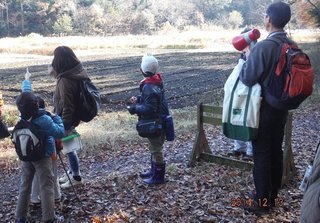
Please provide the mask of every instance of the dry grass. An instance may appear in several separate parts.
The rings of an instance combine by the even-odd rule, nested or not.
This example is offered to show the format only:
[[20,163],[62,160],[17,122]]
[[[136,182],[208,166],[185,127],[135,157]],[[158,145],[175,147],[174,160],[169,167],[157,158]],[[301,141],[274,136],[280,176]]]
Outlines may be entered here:
[[[128,112],[113,112],[109,113],[103,113],[89,123],[85,123],[80,125],[77,129],[81,135],[85,150],[85,152],[90,153],[96,151],[96,149],[101,149],[105,150],[112,149],[116,149],[120,147],[124,144],[128,145],[136,143],[143,142],[144,140],[143,138],[139,137],[135,129],[135,125],[137,121],[137,116],[130,115]],[[185,133],[195,132],[196,126],[196,107],[187,107],[185,108],[172,110],[172,115],[174,120],[176,135],[181,135]]]
[[[30,34],[29,36],[13,38],[4,38],[0,39],[0,54],[2,58],[0,62],[0,67],[5,68],[17,66],[19,63],[37,61],[35,62],[49,63],[52,59],[52,55],[53,51],[57,46],[64,45],[70,46],[82,60],[87,56],[91,55],[118,56],[131,56],[144,54],[145,52],[162,53],[176,51],[208,51],[212,52],[231,51],[235,51],[231,43],[232,38],[240,33],[241,29],[235,30],[225,30],[214,27],[207,27],[202,30],[194,28],[190,28],[186,31],[182,32],[175,30],[168,32],[160,32],[156,35],[151,36],[145,35],[111,36],[104,37],[92,36],[77,36],[55,37],[43,37],[37,34]],[[290,30],[291,35],[294,40],[298,42],[310,42],[319,41],[320,30]],[[264,39],[267,35],[263,28],[259,27],[261,34],[261,39]]]
[[[77,129],[81,136],[84,147],[84,153],[89,154],[94,154],[98,149],[107,150],[115,150],[124,145],[128,145],[138,143],[145,142],[144,138],[139,137],[135,129],[135,125],[137,121],[137,116],[130,115],[129,112],[115,112],[107,113],[103,112],[99,116],[89,123],[82,123]],[[174,119],[175,129],[177,136],[187,133],[191,133],[195,132],[196,126],[196,107],[187,107],[185,108],[172,110],[172,115]],[[12,160],[17,159],[11,140],[7,138],[7,139],[1,141],[0,147],[2,147],[0,154],[0,158],[6,158]],[[6,116],[10,119],[14,120],[13,124],[17,122],[18,116],[17,109],[13,106],[8,106],[4,109],[6,112]]]

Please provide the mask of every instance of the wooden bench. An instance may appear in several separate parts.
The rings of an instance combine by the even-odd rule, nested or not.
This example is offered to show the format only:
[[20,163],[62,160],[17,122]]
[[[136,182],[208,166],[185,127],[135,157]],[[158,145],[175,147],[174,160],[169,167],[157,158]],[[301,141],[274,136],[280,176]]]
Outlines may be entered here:
[[[231,158],[225,156],[213,154],[208,144],[203,125],[206,124],[210,124],[218,126],[222,126],[222,107],[207,105],[200,103],[197,107],[197,131],[196,136],[188,165],[192,167],[196,161],[200,161],[213,162],[218,164],[227,165],[233,167],[240,168],[246,170],[252,170],[253,163]],[[288,182],[293,176],[296,172],[293,156],[291,144],[292,124],[292,112],[289,112],[285,129],[284,142],[284,146],[283,150],[284,154],[283,163],[283,171],[282,186]]]

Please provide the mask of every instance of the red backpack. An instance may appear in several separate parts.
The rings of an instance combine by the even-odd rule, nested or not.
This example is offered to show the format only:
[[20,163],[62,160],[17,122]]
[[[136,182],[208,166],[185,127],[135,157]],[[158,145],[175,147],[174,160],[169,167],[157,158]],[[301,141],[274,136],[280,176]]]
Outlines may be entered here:
[[277,109],[284,110],[296,109],[306,98],[312,94],[313,88],[314,73],[308,55],[303,52],[297,45],[284,42],[278,43],[280,42],[270,39],[269,40],[276,43],[279,47],[277,58],[277,65],[272,73],[266,87],[264,85],[264,91],[265,99],[269,105]]

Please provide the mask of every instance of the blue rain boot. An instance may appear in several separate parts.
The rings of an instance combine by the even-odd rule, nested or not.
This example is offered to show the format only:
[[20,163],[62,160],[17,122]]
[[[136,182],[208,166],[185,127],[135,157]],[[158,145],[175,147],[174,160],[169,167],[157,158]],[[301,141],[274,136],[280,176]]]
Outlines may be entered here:
[[152,158],[152,154],[151,157],[150,163],[151,161],[150,165],[151,165],[150,171],[144,173],[140,173],[140,175],[139,176],[144,179],[146,178],[150,178],[151,177],[154,170],[154,164]]
[[161,184],[165,183],[164,177],[165,175],[165,163],[159,164],[157,164],[153,162],[154,167],[153,174],[151,177],[143,180],[144,182],[145,183],[150,185],[151,184]]

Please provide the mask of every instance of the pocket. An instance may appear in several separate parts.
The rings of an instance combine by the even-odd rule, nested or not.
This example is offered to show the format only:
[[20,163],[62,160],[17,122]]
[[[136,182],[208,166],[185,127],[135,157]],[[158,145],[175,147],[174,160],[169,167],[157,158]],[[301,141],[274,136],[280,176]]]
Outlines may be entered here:
[[162,125],[160,120],[139,120],[137,124],[136,123],[136,128],[139,135],[140,136],[145,138],[156,137],[160,136],[162,131]]

